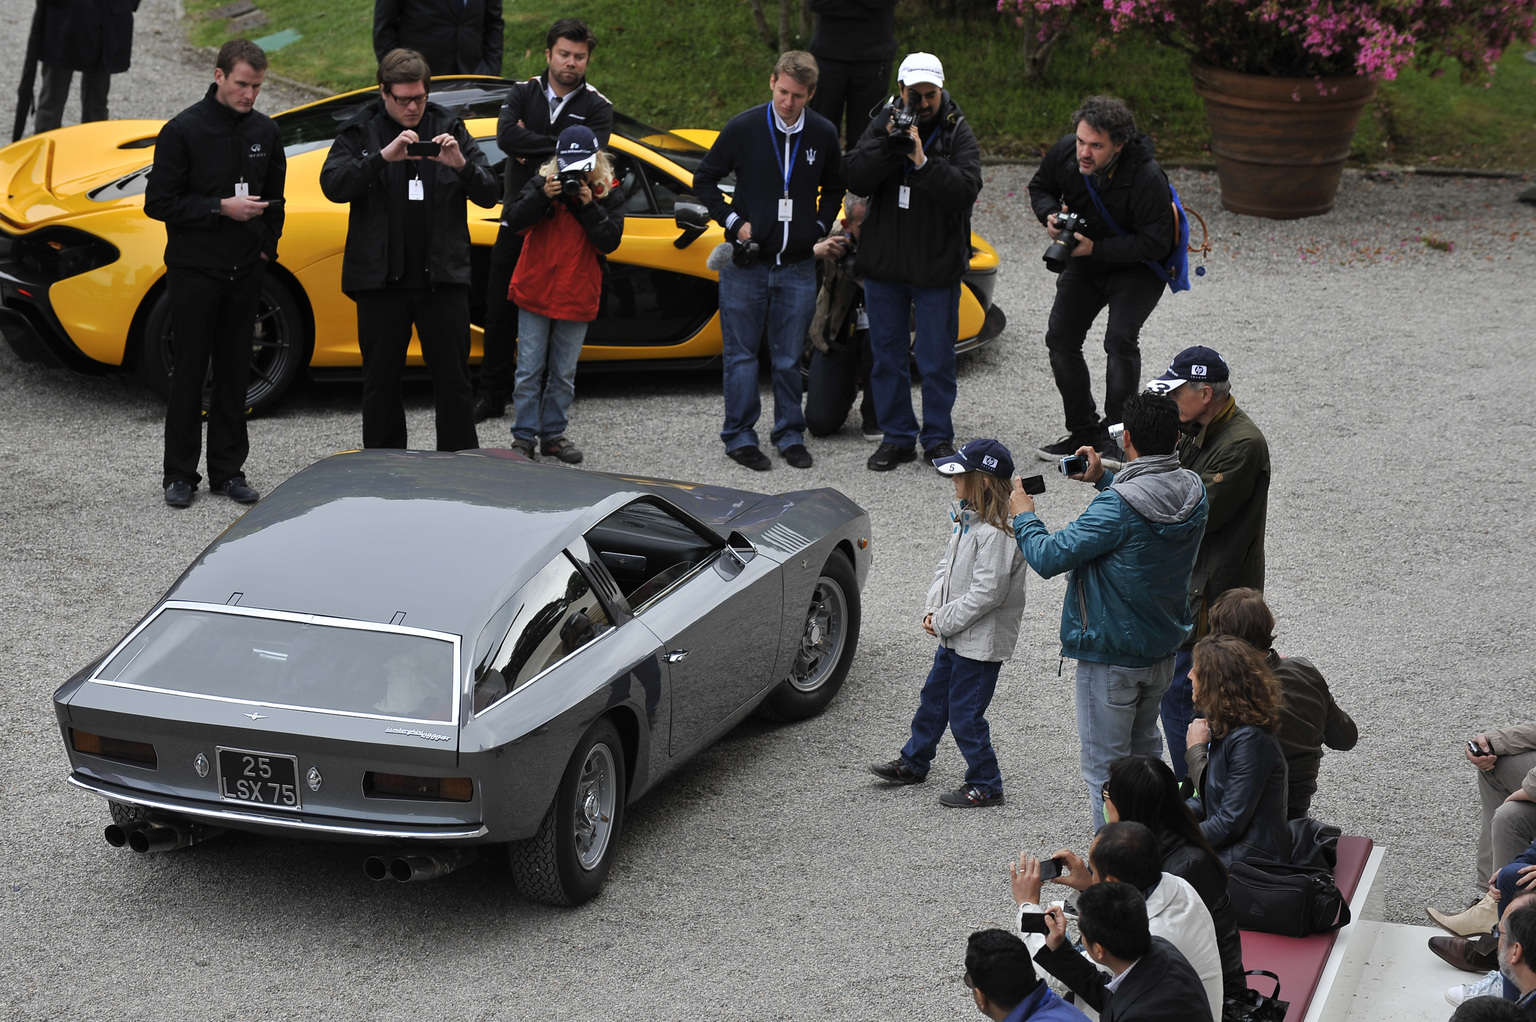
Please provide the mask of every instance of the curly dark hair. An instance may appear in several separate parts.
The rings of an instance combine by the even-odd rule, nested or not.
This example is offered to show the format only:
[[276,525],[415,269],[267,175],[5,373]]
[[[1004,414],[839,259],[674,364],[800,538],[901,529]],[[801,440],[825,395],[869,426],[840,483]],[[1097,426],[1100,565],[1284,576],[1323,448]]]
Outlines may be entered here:
[[1192,650],[1192,674],[1196,677],[1200,691],[1195,703],[1206,715],[1213,737],[1221,737],[1238,726],[1251,725],[1272,731],[1279,725],[1282,696],[1279,683],[1271,671],[1264,655],[1247,642],[1235,636],[1211,634],[1199,641]]
[[1107,133],[1113,145],[1124,145],[1137,132],[1134,114],[1123,101],[1113,96],[1089,96],[1072,115],[1071,122],[1074,131],[1080,122],[1086,122],[1095,130]]

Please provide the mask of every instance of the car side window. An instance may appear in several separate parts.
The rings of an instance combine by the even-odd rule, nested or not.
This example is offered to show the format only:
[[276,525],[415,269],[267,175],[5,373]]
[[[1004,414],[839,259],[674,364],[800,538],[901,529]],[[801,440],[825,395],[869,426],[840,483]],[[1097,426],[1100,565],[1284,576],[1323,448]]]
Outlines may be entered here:
[[691,186],[686,185],[659,169],[646,164],[644,170],[653,195],[654,214],[669,217],[674,215],[677,202],[682,201],[696,202],[697,198]]
[[659,502],[639,500],[616,511],[589,530],[585,537],[588,544],[612,575],[634,611],[640,614],[652,602],[715,555],[723,544],[717,537],[707,535],[685,520],[679,513]]
[[615,176],[626,199],[625,212],[627,216],[646,216],[655,215],[656,209],[637,165],[639,162],[627,154],[616,151],[610,151]]
[[518,604],[507,633],[475,685],[475,709],[477,713],[506,694],[514,691],[612,627],[608,613],[587,579],[563,552],[525,584],[513,601]]

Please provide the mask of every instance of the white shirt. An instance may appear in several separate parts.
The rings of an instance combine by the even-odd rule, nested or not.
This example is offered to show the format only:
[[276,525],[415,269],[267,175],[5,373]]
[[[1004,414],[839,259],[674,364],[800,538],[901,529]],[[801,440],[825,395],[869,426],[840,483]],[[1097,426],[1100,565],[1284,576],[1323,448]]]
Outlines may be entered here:
[[800,132],[804,128],[806,121],[803,108],[799,119],[792,125],[787,124],[778,114],[775,106],[770,102],[770,108],[772,112],[775,124],[778,130],[788,135]]

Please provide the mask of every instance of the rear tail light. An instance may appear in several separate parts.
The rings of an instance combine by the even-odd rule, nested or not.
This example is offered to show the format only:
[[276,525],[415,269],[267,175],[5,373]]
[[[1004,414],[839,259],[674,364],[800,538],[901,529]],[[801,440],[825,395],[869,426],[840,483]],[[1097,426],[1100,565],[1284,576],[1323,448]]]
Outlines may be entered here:
[[151,744],[107,737],[71,728],[70,733],[72,746],[76,751],[105,758],[124,761],[157,769],[157,753]]
[[473,801],[473,779],[466,777],[425,777],[374,772],[365,772],[363,787],[367,797],[466,802]]

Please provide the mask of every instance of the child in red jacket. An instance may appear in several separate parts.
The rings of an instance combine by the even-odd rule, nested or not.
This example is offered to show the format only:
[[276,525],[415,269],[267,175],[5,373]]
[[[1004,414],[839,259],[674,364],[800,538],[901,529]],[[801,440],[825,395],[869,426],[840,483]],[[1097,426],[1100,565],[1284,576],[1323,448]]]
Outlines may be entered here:
[[533,459],[536,441],[542,441],[542,454],[573,464],[582,461],[582,451],[565,436],[576,370],[587,327],[600,311],[605,254],[614,251],[621,239],[626,201],[609,161],[589,127],[570,126],[559,134],[555,156],[531,179],[505,215],[505,223],[526,237],[508,293],[519,309],[519,333],[514,395],[513,449]]

